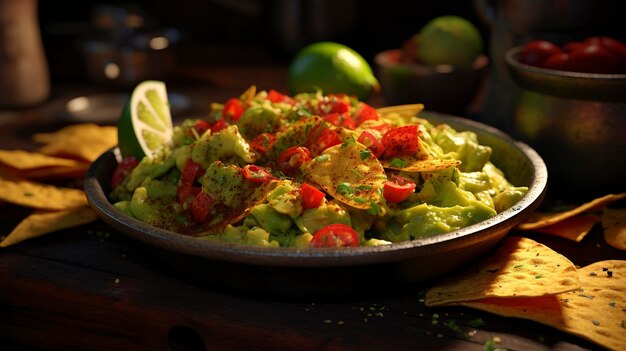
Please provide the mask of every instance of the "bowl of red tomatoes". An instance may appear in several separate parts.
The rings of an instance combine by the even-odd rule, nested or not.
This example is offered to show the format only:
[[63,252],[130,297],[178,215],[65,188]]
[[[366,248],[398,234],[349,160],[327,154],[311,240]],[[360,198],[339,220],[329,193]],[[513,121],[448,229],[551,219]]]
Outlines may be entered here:
[[512,112],[512,133],[515,137],[532,145],[543,157],[549,169],[551,189],[564,194],[594,194],[625,190],[626,168],[626,107],[626,44],[613,38],[594,36],[583,40],[557,44],[542,40],[533,41],[509,50],[505,59],[513,80],[520,89],[516,96]]

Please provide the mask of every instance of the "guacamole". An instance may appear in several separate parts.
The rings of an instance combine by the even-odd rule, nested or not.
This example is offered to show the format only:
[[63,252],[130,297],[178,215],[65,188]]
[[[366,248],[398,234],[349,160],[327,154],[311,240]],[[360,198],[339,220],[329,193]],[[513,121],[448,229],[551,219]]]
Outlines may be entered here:
[[382,245],[446,233],[484,220],[512,206],[524,196],[528,188],[513,186],[490,160],[492,148],[480,144],[475,133],[468,131],[457,131],[447,125],[435,125],[415,114],[408,116],[390,112],[381,113],[354,97],[338,94],[307,93],[290,97],[274,90],[258,91],[253,86],[239,97],[231,98],[223,104],[213,103],[209,114],[202,118],[186,120],[174,129],[172,142],[140,161],[112,191],[110,196],[118,210],[153,226],[209,240],[270,247],[348,247]]

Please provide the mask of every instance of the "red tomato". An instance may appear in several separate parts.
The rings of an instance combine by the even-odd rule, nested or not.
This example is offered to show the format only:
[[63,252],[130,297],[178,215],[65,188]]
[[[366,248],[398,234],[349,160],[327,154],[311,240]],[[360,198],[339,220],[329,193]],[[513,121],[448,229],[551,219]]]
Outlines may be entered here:
[[284,151],[278,158],[276,162],[276,167],[284,173],[291,176],[296,175],[300,171],[300,167],[305,163],[311,160],[312,158],[311,152],[306,147],[296,146],[292,146]]
[[256,151],[262,153],[266,153],[275,142],[276,140],[276,135],[269,133],[262,133],[257,136],[250,144],[251,148]]
[[623,59],[626,59],[626,45],[620,41],[609,37],[601,37],[597,36],[595,37],[591,37],[585,40],[586,43],[598,44],[608,49]]
[[222,118],[227,119],[235,120],[239,120],[244,111],[243,105],[239,99],[235,98],[229,98],[224,105],[222,113]]
[[210,129],[210,125],[207,121],[203,120],[198,120],[189,130],[189,136],[194,137],[194,132],[193,134],[192,129],[195,130],[196,134],[200,137],[205,132]]
[[341,140],[336,132],[323,123],[313,128],[309,133],[306,144],[308,148],[313,155],[317,155],[321,154],[324,150],[328,148],[341,143]]
[[419,150],[418,127],[415,125],[410,125],[390,129],[381,137],[381,142],[385,149],[383,157],[386,158],[403,155],[415,155]]
[[135,156],[129,156],[122,159],[122,161],[118,164],[114,170],[111,180],[111,187],[114,188],[118,186],[131,172],[137,165],[139,161]]
[[619,72],[621,69],[621,63],[619,58],[608,49],[598,44],[590,44],[581,49],[574,50],[570,53],[569,66],[569,70],[577,72],[594,73],[607,74]]
[[325,193],[314,187],[306,183],[301,185],[300,193],[302,200],[302,204],[304,209],[308,209],[315,208],[319,207],[322,203],[325,197]]
[[570,64],[570,54],[563,52],[557,53],[549,57],[544,63],[543,67],[548,69],[561,70],[567,71],[571,69],[569,68]]
[[525,64],[539,67],[543,67],[544,62],[553,54],[561,52],[561,50],[559,47],[548,41],[542,40],[536,40],[528,43],[523,46],[520,52],[519,57],[519,61]]
[[268,93],[268,100],[274,103],[280,103],[278,102],[286,103],[292,105],[296,104],[295,103],[295,102],[292,98],[287,95],[280,93],[274,89],[270,89]]
[[197,195],[201,192],[201,188],[199,187],[194,186],[190,185],[182,185],[177,188],[177,198],[178,202],[182,205],[189,201],[192,201],[195,197]]
[[193,216],[197,221],[203,223],[206,221],[209,214],[214,206],[214,202],[212,198],[207,194],[203,192],[201,192],[196,195],[194,199],[190,205],[190,209]]
[[213,123],[210,127],[211,132],[214,133],[215,133],[228,127],[229,125],[229,123],[223,119],[220,119]]
[[565,52],[570,53],[575,50],[583,48],[587,45],[585,42],[567,42],[569,43],[565,43],[562,47]]
[[328,122],[336,126],[340,126],[345,128],[352,129],[356,128],[356,125],[353,119],[347,111],[343,113],[331,113],[324,116],[323,119]]
[[180,183],[182,185],[191,185],[200,175],[204,174],[205,170],[201,168],[200,164],[195,162],[190,159],[189,158],[186,162],[181,174]]
[[349,97],[344,94],[329,94],[323,100],[318,103],[317,110],[318,113],[323,115],[331,113],[340,113],[349,112],[350,108]]
[[331,224],[326,226],[315,233],[310,243],[311,247],[320,248],[327,247],[325,248],[340,247],[356,247],[359,245],[358,236],[354,229],[348,225],[344,224]]
[[384,183],[383,192],[383,196],[387,202],[394,203],[398,203],[404,201],[407,197],[413,193],[416,186],[415,183],[405,178],[400,176],[396,176],[393,180],[389,180]]
[[249,164],[244,166],[242,170],[244,178],[249,181],[255,183],[263,183],[275,178],[272,174],[263,167],[251,164]]
[[362,123],[367,120],[377,120],[380,118],[379,117],[376,110],[371,106],[365,103],[361,102],[360,101],[356,111],[355,118],[356,124],[359,125]]
[[363,131],[357,140],[360,143],[366,146],[376,158],[380,158],[384,152],[385,149],[382,143],[376,139],[374,135],[367,131]]

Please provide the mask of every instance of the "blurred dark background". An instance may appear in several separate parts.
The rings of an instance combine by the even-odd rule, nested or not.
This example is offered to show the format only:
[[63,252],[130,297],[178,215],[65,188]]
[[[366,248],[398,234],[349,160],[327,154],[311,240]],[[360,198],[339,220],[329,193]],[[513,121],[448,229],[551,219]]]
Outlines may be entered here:
[[[322,40],[336,41],[352,47],[371,62],[375,53],[387,49],[399,47],[404,41],[417,32],[428,20],[440,15],[453,14],[461,16],[473,22],[481,31],[488,46],[488,28],[478,17],[472,1],[441,0],[425,2],[421,1],[291,0],[184,0],[177,1],[161,0],[152,1],[143,0],[131,2],[107,2],[102,4],[136,9],[150,18],[152,26],[177,28],[180,32],[180,37],[175,49],[179,63],[185,65],[286,64],[298,49],[309,43]],[[85,79],[85,63],[81,49],[84,39],[94,32],[93,18],[103,9],[94,2],[59,1],[39,1],[39,14],[44,45],[50,67],[53,83],[59,79],[68,81]]]

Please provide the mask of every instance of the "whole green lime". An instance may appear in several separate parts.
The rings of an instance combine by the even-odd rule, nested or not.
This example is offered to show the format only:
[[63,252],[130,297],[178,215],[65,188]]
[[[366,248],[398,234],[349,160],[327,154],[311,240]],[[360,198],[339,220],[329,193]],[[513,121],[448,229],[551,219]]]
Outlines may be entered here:
[[461,68],[466,68],[471,66],[474,61],[481,53],[483,49],[483,40],[477,28],[469,21],[461,17],[448,15],[435,18],[425,24],[418,34],[417,39],[417,55],[420,62],[429,65],[435,65],[446,64]]
[[374,91],[378,91],[380,86],[370,66],[362,56],[352,49],[344,45],[333,42],[318,42],[305,47],[298,52],[292,60],[288,69],[288,87],[291,94],[321,91],[325,94],[336,93],[343,93],[356,96],[359,100],[367,100]]

